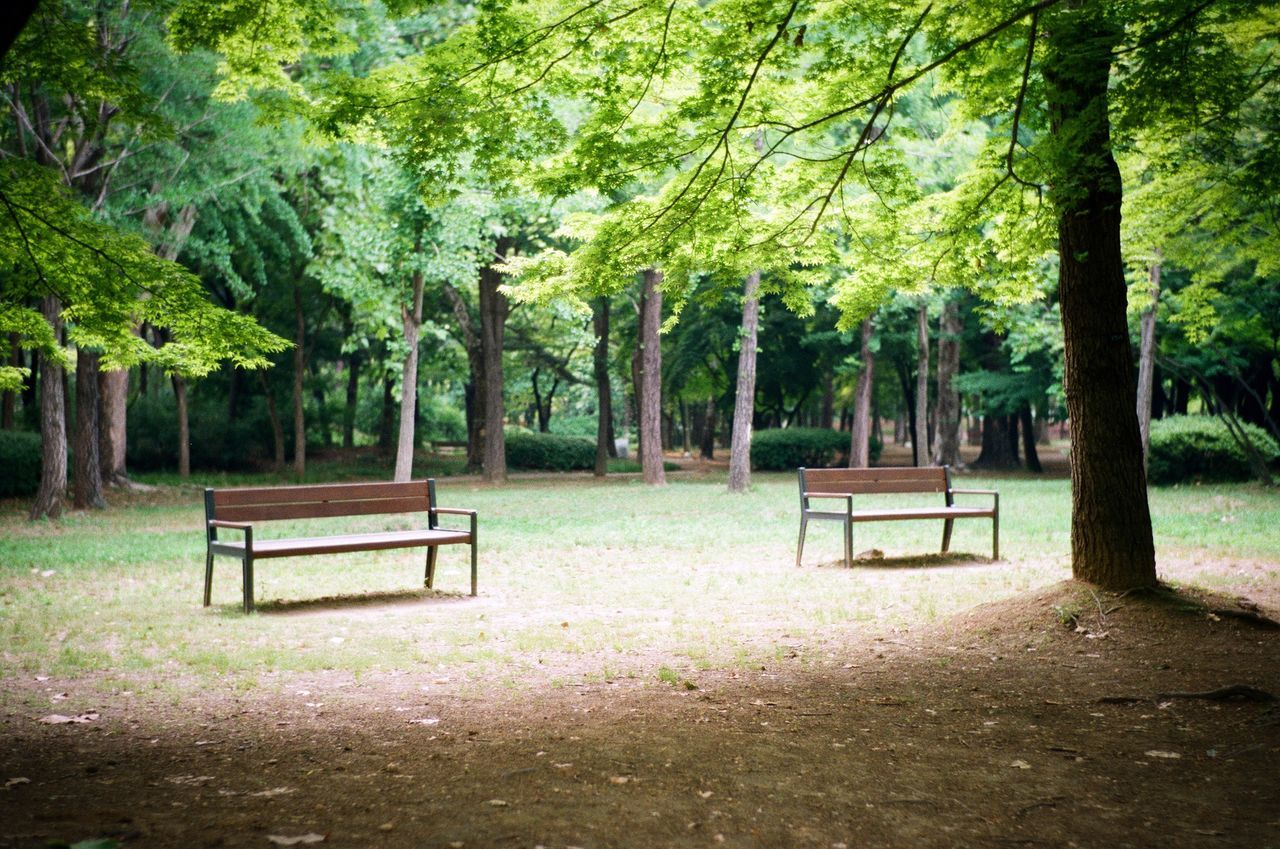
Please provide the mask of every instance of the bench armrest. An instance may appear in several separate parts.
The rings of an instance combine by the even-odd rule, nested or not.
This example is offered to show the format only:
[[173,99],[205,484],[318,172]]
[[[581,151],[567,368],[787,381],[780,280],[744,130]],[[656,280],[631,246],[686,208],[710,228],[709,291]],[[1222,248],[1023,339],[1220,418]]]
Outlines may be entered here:
[[813,498],[842,499],[846,501],[846,512],[852,514],[853,495],[845,493],[832,493],[810,492],[802,492],[802,498],[806,500]]
[[457,508],[435,507],[430,511],[439,514],[446,514],[472,516],[477,515],[477,511],[469,509]]
[[253,528],[251,523],[238,522],[223,520],[213,519],[208,521],[208,526],[214,528],[221,528],[245,531],[249,531]]
[[950,490],[952,494],[974,494],[998,496],[998,491],[985,489],[960,489],[954,488]]

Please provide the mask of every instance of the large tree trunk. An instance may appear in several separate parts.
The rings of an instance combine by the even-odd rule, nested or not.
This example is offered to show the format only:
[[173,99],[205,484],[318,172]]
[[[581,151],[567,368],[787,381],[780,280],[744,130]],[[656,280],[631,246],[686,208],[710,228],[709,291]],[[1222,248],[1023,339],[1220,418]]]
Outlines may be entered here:
[[[510,310],[509,299],[498,289],[504,279],[491,263],[481,269],[479,283],[479,299],[484,370],[484,382],[481,386],[484,402],[484,452],[483,477],[489,482],[505,482],[507,478],[504,425],[505,421],[504,381],[502,356],[504,346],[505,326]],[[495,247],[496,262],[503,261],[511,247],[511,239],[500,236]]]
[[1136,407],[1142,451],[1144,474],[1147,466],[1152,403],[1156,334],[1156,322],[1161,283],[1161,265],[1157,260],[1150,268],[1149,275],[1151,294],[1151,305],[1141,313],[1141,335],[1137,390],[1136,395]]
[[982,420],[981,452],[972,465],[974,469],[995,470],[1014,470],[1020,467],[1017,449],[1016,417],[1005,414],[987,413]]
[[702,435],[700,446],[700,458],[706,460],[714,460],[715,435],[717,424],[717,405],[715,396],[710,396],[707,401],[704,413]]
[[[39,363],[39,376],[40,422],[42,467],[40,483],[29,515],[32,520],[43,518],[57,518],[61,515],[67,487],[67,444],[65,418],[64,373],[61,367],[44,354],[37,356]],[[53,329],[55,338],[60,337],[62,325],[61,306],[56,296],[49,295],[42,298],[42,313]]]
[[958,468],[962,466],[960,451],[960,397],[953,387],[954,378],[959,373],[960,349],[960,338],[963,328],[961,321],[958,301],[954,298],[949,298],[944,305],[939,331],[937,378],[937,435],[934,460],[937,465]]
[[917,375],[915,391],[915,417],[913,439],[915,461],[917,466],[927,466],[931,457],[928,432],[928,400],[929,346],[928,309],[926,303],[922,300],[917,309]]
[[666,484],[663,462],[661,431],[661,363],[660,336],[662,305],[662,293],[660,287],[662,272],[647,268],[643,273],[644,283],[643,298],[644,306],[640,331],[641,363],[641,388],[639,427],[642,469],[644,482],[653,486]]
[[728,486],[729,492],[744,492],[750,487],[751,479],[750,453],[754,410],[759,313],[759,292],[760,272],[754,271],[746,278],[743,298],[739,360],[731,440],[730,467]]
[[600,296],[593,304],[593,328],[596,338],[593,354],[593,369],[597,393],[597,432],[594,476],[601,477],[607,474],[612,428],[612,405],[608,358],[609,336],[609,298]]
[[190,459],[190,442],[189,413],[186,382],[184,378],[176,374],[171,378],[175,396],[177,421],[178,425],[178,474],[181,479],[186,479],[190,477],[191,464]]
[[862,365],[857,382],[851,434],[851,443],[849,457],[849,467],[853,469],[870,466],[870,449],[872,394],[875,359],[871,345],[872,339],[872,322],[869,317],[862,322],[860,330],[861,345],[860,354]]
[[1029,402],[1024,402],[1023,407],[1019,410],[1018,417],[1022,438],[1022,442],[1026,468],[1030,472],[1038,474],[1044,471],[1038,457],[1036,431],[1033,420],[1032,409]]
[[301,284],[295,283],[293,291],[296,330],[293,358],[293,399],[294,451],[293,470],[295,475],[301,478],[305,475],[306,459],[306,430],[304,410],[304,378],[306,362],[305,351],[305,315],[303,311]]
[[76,381],[76,408],[74,450],[73,502],[76,509],[99,509],[105,507],[99,451],[99,438],[100,412],[98,392],[99,356],[82,348],[77,350]]
[[1126,291],[1120,242],[1122,183],[1110,146],[1108,98],[1112,54],[1122,37],[1122,30],[1107,18],[1107,4],[1089,4],[1056,10],[1048,28],[1052,35],[1044,70],[1052,136],[1061,143],[1059,182],[1053,187],[1059,226],[1059,294],[1064,335],[1064,380],[1071,428],[1072,522],[1073,577],[1117,591],[1157,583],[1153,540],[1136,407],[1133,362],[1126,320]]
[[115,487],[127,486],[129,482],[126,471],[127,431],[127,400],[129,373],[126,368],[99,372],[99,459],[103,484]]
[[402,388],[397,449],[394,477],[395,482],[406,482],[411,479],[415,445],[415,417],[416,413],[419,335],[422,321],[424,278],[419,270],[412,274],[411,304],[401,308],[404,336],[407,352],[402,373]]

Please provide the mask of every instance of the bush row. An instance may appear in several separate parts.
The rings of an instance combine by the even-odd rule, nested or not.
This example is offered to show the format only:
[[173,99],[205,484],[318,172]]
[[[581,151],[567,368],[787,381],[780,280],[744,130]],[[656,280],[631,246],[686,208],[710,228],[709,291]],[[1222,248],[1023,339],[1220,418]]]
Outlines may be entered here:
[[506,435],[506,458],[509,466],[519,469],[561,471],[588,470],[594,468],[595,452],[595,441],[587,438],[536,432],[508,431]]
[[41,456],[41,439],[38,433],[23,431],[0,431],[0,484],[0,497],[29,496],[37,491],[42,467]]
[[[1197,415],[1193,416],[1175,416],[1154,420],[1151,424],[1148,463],[1148,481],[1154,484],[1170,484],[1187,481],[1242,481],[1252,478],[1252,471],[1245,452],[1218,417]],[[1253,425],[1243,424],[1249,440],[1265,463],[1272,464],[1280,457],[1280,447],[1265,431]]]
[[[825,467],[845,463],[850,445],[849,433],[820,428],[786,428],[757,431],[753,434],[751,446],[751,464],[754,469],[782,471],[793,470],[799,467]],[[879,457],[879,445],[872,443],[872,460]]]

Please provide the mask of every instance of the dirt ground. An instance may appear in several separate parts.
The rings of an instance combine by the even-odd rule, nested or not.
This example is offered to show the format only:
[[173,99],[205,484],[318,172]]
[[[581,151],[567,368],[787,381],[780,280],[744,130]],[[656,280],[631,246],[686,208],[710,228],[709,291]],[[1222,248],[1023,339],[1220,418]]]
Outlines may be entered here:
[[1234,600],[1155,594],[1105,596],[1068,583],[971,611],[941,626],[811,647],[764,669],[700,673],[695,680],[626,679],[552,688],[473,683],[461,688],[408,673],[355,677],[339,672],[293,675],[255,690],[189,692],[168,701],[116,693],[80,723],[37,722],[68,681],[23,680],[8,704],[23,706],[4,716],[0,760],[0,847],[40,847],[106,837],[123,846],[186,847],[304,845],[415,847],[1001,847],[1280,847],[1280,706],[1280,630],[1260,618],[1280,611],[1243,609]]

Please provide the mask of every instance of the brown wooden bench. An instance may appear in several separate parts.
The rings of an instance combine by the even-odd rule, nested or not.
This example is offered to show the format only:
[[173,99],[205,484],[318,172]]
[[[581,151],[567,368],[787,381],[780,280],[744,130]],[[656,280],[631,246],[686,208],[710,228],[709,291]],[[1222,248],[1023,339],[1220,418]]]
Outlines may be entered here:
[[[363,483],[262,487],[205,490],[207,551],[203,606],[210,606],[214,555],[225,555],[241,560],[243,573],[243,603],[246,614],[254,609],[253,576],[254,563],[257,559],[422,547],[427,547],[425,586],[433,588],[438,546],[452,544],[469,544],[471,557],[471,596],[477,595],[477,513],[473,510],[437,507],[434,479],[396,483]],[[264,521],[318,519],[411,512],[427,512],[427,528],[306,537],[254,539],[254,523]],[[438,527],[439,514],[469,515],[469,531]],[[219,539],[219,530],[242,531],[242,540],[230,541]]]
[[[957,489],[951,486],[950,471],[947,467],[888,467],[870,468],[798,469],[801,506],[801,520],[796,565],[800,567],[808,521],[813,520],[830,520],[844,523],[844,558],[846,566],[852,566],[852,525],[856,522],[937,519],[944,520],[941,552],[948,552],[954,519],[962,518],[990,518],[993,526],[993,560],[998,560],[998,528],[999,494],[993,490]],[[925,507],[855,509],[855,496],[911,493],[944,493],[944,505]],[[959,506],[954,503],[954,495],[992,495],[992,506]],[[844,510],[817,510],[810,506],[811,499],[844,499]]]

